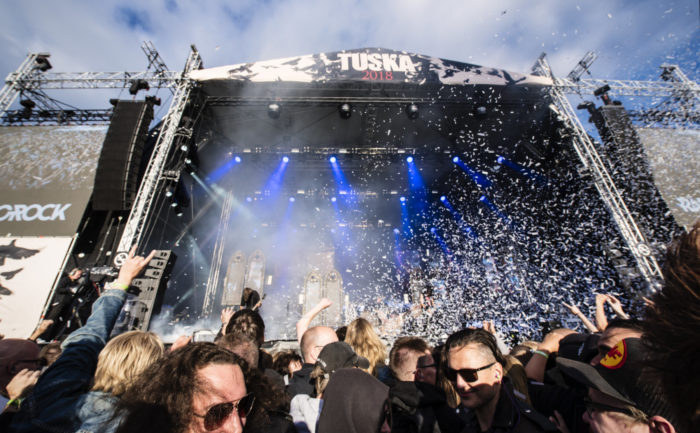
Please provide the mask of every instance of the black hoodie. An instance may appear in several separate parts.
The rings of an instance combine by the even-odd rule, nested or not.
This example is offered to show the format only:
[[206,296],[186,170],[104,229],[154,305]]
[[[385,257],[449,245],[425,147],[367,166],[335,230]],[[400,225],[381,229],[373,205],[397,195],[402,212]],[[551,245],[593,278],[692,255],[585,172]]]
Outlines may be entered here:
[[317,433],[378,433],[384,420],[385,409],[389,409],[389,388],[374,377],[359,369],[350,368],[348,369],[340,369],[334,372],[323,394],[323,406],[317,428]]

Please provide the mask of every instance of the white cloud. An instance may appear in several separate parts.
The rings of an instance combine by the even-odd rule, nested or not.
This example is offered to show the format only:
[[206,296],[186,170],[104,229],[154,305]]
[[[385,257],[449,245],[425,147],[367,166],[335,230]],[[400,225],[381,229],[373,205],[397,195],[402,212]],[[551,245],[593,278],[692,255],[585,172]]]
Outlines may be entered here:
[[56,71],[116,71],[145,69],[146,59],[139,47],[142,40],[152,40],[170,69],[182,69],[191,42],[197,45],[207,67],[344,49],[377,46],[408,51],[526,73],[542,50],[547,52],[556,74],[565,75],[588,49],[598,50],[601,55],[591,70],[598,78],[653,79],[661,61],[682,62],[688,76],[697,77],[698,25],[698,5],[694,2],[682,4],[669,0],[658,2],[651,0],[634,2],[634,7],[623,1],[600,3],[545,1],[524,3],[520,1],[483,2],[458,0],[437,2],[396,0],[376,1],[364,0],[333,2],[316,0],[246,1],[229,2],[155,1],[150,2],[128,1],[87,2],[71,0],[62,2],[11,1],[0,4],[0,75],[5,76],[16,68],[29,51],[49,51]]

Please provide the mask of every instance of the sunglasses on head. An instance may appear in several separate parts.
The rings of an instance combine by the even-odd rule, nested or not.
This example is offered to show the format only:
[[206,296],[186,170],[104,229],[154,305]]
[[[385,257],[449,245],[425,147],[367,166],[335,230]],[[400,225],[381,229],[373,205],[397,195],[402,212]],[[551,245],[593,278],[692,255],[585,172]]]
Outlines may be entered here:
[[204,418],[204,426],[206,430],[210,431],[218,428],[227,420],[234,410],[237,411],[239,418],[246,418],[251,411],[255,398],[252,394],[248,394],[237,401],[227,402],[214,405],[207,410],[206,414],[202,415],[194,413],[194,415],[200,418]]
[[447,367],[446,370],[445,375],[448,380],[455,383],[457,379],[457,375],[461,376],[464,381],[469,383],[474,382],[478,380],[478,372],[489,368],[497,362],[494,362],[480,368],[474,369],[461,369],[457,370]]

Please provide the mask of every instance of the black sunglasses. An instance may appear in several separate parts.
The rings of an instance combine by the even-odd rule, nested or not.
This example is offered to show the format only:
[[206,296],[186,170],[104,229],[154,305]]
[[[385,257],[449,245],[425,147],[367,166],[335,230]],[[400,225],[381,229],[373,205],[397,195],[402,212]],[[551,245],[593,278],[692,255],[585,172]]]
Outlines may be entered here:
[[221,426],[229,417],[234,410],[237,410],[239,418],[246,418],[251,411],[255,398],[252,394],[248,394],[240,399],[232,402],[226,402],[214,405],[208,409],[205,415],[201,415],[194,413],[192,414],[198,417],[204,418],[204,426],[207,431],[215,430]]
[[634,418],[633,412],[630,409],[621,407],[613,406],[602,403],[594,402],[588,398],[584,398],[584,403],[587,413],[592,417],[593,412],[616,412],[624,414]]
[[448,367],[446,369],[445,375],[448,380],[455,383],[457,379],[457,375],[461,376],[464,381],[469,383],[474,382],[478,380],[478,372],[489,368],[497,362],[494,362],[480,368],[474,369],[462,369],[458,370],[452,369]]

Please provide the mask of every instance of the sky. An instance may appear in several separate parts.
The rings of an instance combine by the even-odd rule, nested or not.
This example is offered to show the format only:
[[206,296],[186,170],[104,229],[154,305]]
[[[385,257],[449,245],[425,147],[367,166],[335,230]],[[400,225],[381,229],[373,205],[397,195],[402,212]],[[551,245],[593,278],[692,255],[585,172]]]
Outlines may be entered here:
[[[355,48],[378,47],[405,51],[519,72],[528,72],[541,52],[546,52],[555,75],[566,76],[588,50],[595,50],[600,54],[590,71],[593,77],[633,80],[658,78],[660,63],[677,63],[694,81],[699,81],[698,53],[700,48],[698,0],[568,1],[504,1],[444,0],[439,2],[415,0],[347,0],[343,1],[289,0],[186,1],[182,0],[138,1],[66,1],[7,0],[0,3],[0,76],[5,77],[17,68],[29,52],[49,52],[55,72],[104,71],[138,71],[146,69],[147,60],[140,47],[143,40],[152,41],[170,70],[179,70],[184,66],[190,44],[195,44],[202,55],[205,67],[209,67]],[[108,108],[107,97],[94,93],[80,98],[90,108]]]

